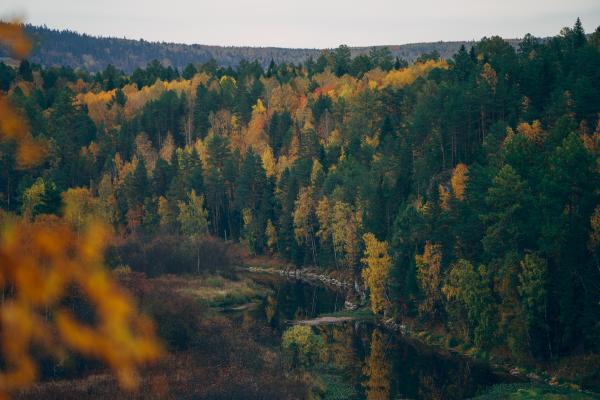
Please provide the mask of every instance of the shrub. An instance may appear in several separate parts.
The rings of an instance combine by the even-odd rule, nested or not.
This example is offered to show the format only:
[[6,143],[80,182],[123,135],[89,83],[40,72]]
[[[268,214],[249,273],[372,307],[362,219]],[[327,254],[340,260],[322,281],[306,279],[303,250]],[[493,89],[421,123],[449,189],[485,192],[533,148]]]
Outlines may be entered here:
[[215,288],[222,288],[224,284],[224,283],[223,279],[219,276],[209,276],[205,281],[207,286]]
[[199,331],[200,319],[205,312],[197,303],[190,299],[173,293],[169,290],[155,290],[150,292],[143,306],[146,312],[151,315],[156,324],[159,336],[163,339],[171,350],[184,350],[193,346],[196,342],[197,336]]
[[124,238],[120,239],[109,248],[106,256],[108,264],[112,266],[127,265],[134,271],[142,272],[151,277],[163,274],[194,274],[198,272],[220,273],[229,274],[235,262],[232,256],[228,244],[216,238],[208,237],[195,241],[183,236],[164,234],[148,235],[134,234]]
[[295,325],[284,332],[282,339],[282,345],[285,352],[292,367],[309,367],[320,361],[324,348],[324,343],[321,337],[313,333],[311,326],[301,325]]

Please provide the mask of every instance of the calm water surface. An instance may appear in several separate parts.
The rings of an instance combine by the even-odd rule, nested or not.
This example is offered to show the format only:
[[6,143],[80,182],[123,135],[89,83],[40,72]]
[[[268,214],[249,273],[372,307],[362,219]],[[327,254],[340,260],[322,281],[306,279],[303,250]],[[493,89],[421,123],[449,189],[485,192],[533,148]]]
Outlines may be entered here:
[[[506,378],[495,374],[488,366],[438,349],[434,349],[364,321],[349,321],[340,323],[313,327],[313,331],[322,337],[326,345],[326,369],[338,379],[353,387],[356,399],[460,399],[472,397],[491,385],[502,382]],[[246,318],[251,317],[269,325],[278,339],[293,320],[314,318],[324,313],[334,312],[343,309],[346,295],[343,289],[334,289],[297,280],[261,274],[251,274],[255,281],[270,288],[272,293],[258,307],[244,313]]]

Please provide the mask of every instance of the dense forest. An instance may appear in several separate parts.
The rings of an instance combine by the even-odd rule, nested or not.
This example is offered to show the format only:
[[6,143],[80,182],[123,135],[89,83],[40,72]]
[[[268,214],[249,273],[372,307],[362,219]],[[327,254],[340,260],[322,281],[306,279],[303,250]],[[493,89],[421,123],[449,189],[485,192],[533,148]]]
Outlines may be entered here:
[[[265,47],[228,47],[203,45],[197,44],[193,45],[112,38],[97,37],[64,30],[57,30],[26,24],[25,29],[35,45],[28,60],[47,67],[58,66],[68,66],[94,72],[101,71],[111,64],[128,73],[157,59],[165,65],[182,70],[190,63],[205,63],[213,60],[218,66],[236,66],[242,60],[256,60],[264,67],[268,66],[271,60],[278,63],[302,64],[310,58],[318,58],[321,50],[313,49],[300,49]],[[422,54],[437,51],[444,58],[449,58],[463,45],[470,47],[475,42],[437,42],[433,43],[418,43],[388,46],[393,56],[412,62]],[[351,48],[352,57],[368,54],[371,48]],[[518,46],[518,40],[508,40],[514,46]],[[0,48],[0,57],[9,55]],[[381,49],[381,46],[373,48]]]
[[187,242],[199,246],[188,262],[127,259],[134,252],[115,249],[107,256],[113,265],[125,264],[149,275],[199,272],[203,263],[200,246],[207,235],[241,243],[252,253],[276,255],[300,266],[348,272],[368,294],[373,311],[396,319],[415,318],[432,325],[440,325],[484,351],[504,353],[517,360],[548,360],[566,355],[596,353],[600,342],[600,117],[600,28],[586,36],[578,19],[575,25],[544,41],[527,34],[516,47],[499,37],[486,38],[444,60],[437,51],[423,54],[409,64],[384,47],[354,57],[347,46],[323,52],[301,64],[242,61],[235,67],[221,67],[215,62],[191,64],[179,71],[156,60],[128,74],[111,65],[94,74],[66,66],[47,68],[25,60],[16,68],[0,63],[0,88],[27,119],[33,136],[47,144],[44,162],[30,169],[19,169],[14,142],[0,143],[0,208],[31,219],[46,214],[59,214],[78,227],[94,216],[110,223],[124,244],[151,251],[153,246],[162,246],[165,259],[173,259]]

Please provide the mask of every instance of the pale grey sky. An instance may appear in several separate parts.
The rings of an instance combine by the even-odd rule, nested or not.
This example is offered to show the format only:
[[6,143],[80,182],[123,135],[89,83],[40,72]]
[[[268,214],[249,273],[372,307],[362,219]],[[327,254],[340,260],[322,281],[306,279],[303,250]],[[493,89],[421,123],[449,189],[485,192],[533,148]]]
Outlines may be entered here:
[[521,37],[528,32],[538,36],[556,35],[562,26],[571,26],[576,18],[581,17],[586,32],[592,32],[600,23],[600,0],[368,0],[362,1],[340,0],[70,0],[2,0],[0,7],[0,19],[20,14],[26,22],[38,25],[44,24],[53,28],[66,28],[95,35],[123,37],[159,41],[221,45],[275,46],[284,47],[335,47],[343,43],[352,46],[395,44],[445,40],[469,40],[497,34],[506,38]]

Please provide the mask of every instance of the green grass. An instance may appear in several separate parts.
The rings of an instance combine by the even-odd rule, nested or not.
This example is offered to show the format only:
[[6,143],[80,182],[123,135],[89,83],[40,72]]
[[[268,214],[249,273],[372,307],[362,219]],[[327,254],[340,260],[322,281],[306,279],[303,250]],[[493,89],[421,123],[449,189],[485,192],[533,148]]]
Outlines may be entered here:
[[322,400],[340,400],[355,399],[359,397],[353,385],[343,379],[343,377],[335,374],[319,374],[318,377],[323,385],[324,389],[320,397]]
[[206,286],[216,288],[221,288],[223,287],[225,283],[224,279],[220,276],[216,275],[217,276],[210,276],[205,279],[205,282]]
[[349,317],[362,320],[369,319],[373,319],[377,317],[367,308],[360,308],[356,310],[341,310],[331,313],[325,313],[318,316],[322,317]]
[[171,278],[171,284],[177,292],[194,300],[201,304],[211,307],[230,307],[242,305],[262,299],[268,294],[268,289],[260,286],[249,279],[232,280],[218,275],[196,278],[189,278],[185,279],[177,278]]
[[253,300],[253,296],[247,293],[239,292],[230,292],[221,296],[217,296],[209,302],[209,305],[213,307],[228,307],[245,304],[250,302]]
[[343,370],[332,364],[321,364],[312,369],[311,374],[314,384],[313,398],[317,398],[323,400],[356,400],[360,398],[360,394],[356,389],[352,381],[347,378]]
[[511,399],[518,400],[541,399],[549,399],[560,400],[564,399],[575,400],[586,400],[599,399],[599,396],[592,395],[561,387],[553,387],[548,385],[536,384],[500,384],[494,386],[485,393],[475,398],[477,400],[492,400]]

